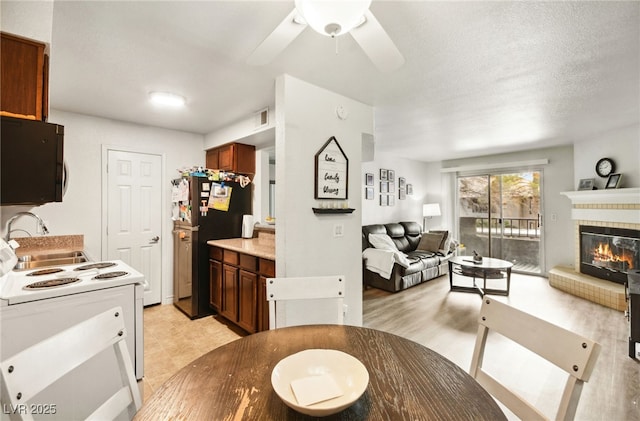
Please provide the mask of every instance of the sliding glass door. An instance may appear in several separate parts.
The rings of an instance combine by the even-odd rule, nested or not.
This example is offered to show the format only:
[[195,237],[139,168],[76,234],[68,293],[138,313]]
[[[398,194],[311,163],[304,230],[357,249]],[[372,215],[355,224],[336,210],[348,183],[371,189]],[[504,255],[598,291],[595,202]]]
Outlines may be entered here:
[[542,173],[538,171],[521,172],[497,173],[474,175],[459,175],[457,179],[457,211],[460,243],[464,245],[466,254],[472,254],[474,250],[483,256],[494,257],[514,262],[514,271],[536,274],[542,273],[543,260],[541,242],[541,179]]

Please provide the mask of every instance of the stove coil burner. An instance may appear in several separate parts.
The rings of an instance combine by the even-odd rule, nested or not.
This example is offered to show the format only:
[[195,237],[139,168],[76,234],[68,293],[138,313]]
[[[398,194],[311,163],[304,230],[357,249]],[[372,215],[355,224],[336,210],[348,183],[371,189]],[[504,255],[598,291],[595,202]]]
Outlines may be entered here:
[[115,271],[113,272],[109,272],[103,273],[98,275],[91,279],[97,280],[100,280],[116,278],[121,277],[128,275],[128,272],[122,271]]
[[42,289],[61,286],[81,281],[79,278],[61,278],[59,279],[55,279],[43,281],[40,281],[29,284],[24,287],[26,289]]
[[58,273],[63,271],[63,269],[57,268],[51,268],[49,269],[44,269],[35,271],[28,274],[25,276],[37,276],[53,274]]
[[85,265],[75,268],[76,271],[88,270],[93,269],[101,269],[111,267],[116,265],[116,263],[110,262],[98,262],[100,263],[96,263]]

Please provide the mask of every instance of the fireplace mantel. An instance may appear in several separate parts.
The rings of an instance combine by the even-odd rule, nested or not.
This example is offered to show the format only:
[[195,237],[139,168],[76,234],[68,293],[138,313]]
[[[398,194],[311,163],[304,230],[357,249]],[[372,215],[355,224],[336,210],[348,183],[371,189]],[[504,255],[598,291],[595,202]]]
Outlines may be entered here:
[[572,215],[572,220],[581,220],[598,221],[610,223],[640,224],[640,188],[624,188],[622,189],[611,189],[578,191],[562,192],[561,194],[567,196],[573,204]]
[[561,194],[567,196],[573,204],[640,204],[640,188],[622,188],[620,189],[586,190],[580,191],[575,191],[561,192]]

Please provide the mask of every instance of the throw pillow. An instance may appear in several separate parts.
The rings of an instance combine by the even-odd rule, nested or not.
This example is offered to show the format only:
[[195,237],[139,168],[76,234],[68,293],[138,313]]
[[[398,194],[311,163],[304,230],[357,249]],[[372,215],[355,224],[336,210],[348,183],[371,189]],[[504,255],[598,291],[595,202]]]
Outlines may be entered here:
[[397,247],[391,238],[386,234],[376,234],[370,233],[368,239],[369,237],[369,242],[374,248],[386,250],[398,250]]
[[434,233],[428,232],[430,233],[424,233],[417,247],[417,250],[430,251],[434,252],[439,250],[443,237],[442,233]]
[[437,233],[443,235],[442,240],[439,246],[439,250],[448,250],[449,248],[452,237],[450,232],[447,230],[435,230],[433,231],[429,231],[429,233]]

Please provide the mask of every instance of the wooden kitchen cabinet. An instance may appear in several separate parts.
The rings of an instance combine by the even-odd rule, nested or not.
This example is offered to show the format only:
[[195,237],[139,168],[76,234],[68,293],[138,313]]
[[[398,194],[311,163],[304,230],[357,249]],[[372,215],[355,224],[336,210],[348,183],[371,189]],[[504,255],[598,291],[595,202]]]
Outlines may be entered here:
[[259,271],[260,275],[258,281],[257,312],[258,321],[257,319],[258,331],[269,330],[269,306],[266,295],[266,286],[267,278],[275,277],[275,261],[262,258],[259,261]]
[[206,168],[211,169],[219,169],[219,149],[215,148],[217,149],[211,149],[206,151]]
[[45,44],[2,32],[0,48],[0,103],[1,111],[18,115],[14,117],[31,116],[37,120],[46,121],[48,112],[48,57],[45,53]]
[[238,143],[229,143],[206,151],[206,167],[210,169],[214,169],[241,174],[255,174],[255,146]]
[[210,305],[215,311],[220,312],[222,305],[222,282],[223,272],[222,263],[223,256],[222,249],[215,247],[211,247],[209,251],[209,266],[210,288]]
[[222,279],[223,275],[222,262],[213,260],[210,259],[209,263],[210,271],[210,304],[213,309],[219,313],[221,309],[222,299],[221,293],[222,289]]
[[238,318],[238,268],[224,263],[223,268],[221,299],[222,298],[220,311],[220,315],[237,324]]
[[275,261],[218,247],[210,247],[210,277],[211,297],[210,304],[223,317],[250,333],[268,330],[269,326],[268,305],[266,298],[266,278],[275,276]]
[[238,280],[239,284],[238,293],[238,325],[250,333],[255,333],[257,330],[257,274],[240,269]]

